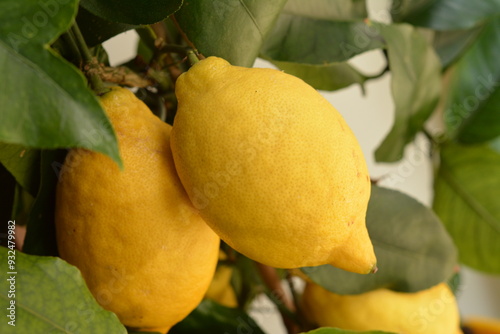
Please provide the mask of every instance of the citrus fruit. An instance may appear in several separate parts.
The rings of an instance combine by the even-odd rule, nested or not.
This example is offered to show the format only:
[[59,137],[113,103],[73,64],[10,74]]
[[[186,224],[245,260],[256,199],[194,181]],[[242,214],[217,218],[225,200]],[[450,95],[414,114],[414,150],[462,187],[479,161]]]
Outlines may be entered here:
[[364,222],[370,191],[370,180],[363,154],[354,135],[338,111],[313,88],[298,78],[273,69],[244,68],[231,65],[221,58],[210,57],[201,61],[179,77],[176,83],[178,108],[173,127],[171,145],[177,172],[192,202],[205,220],[223,240],[236,250],[252,259],[273,267],[292,268],[330,264],[353,272],[368,273],[374,270],[377,260]]
[[350,330],[358,330],[362,331],[375,330],[409,334],[461,334],[459,323],[459,313],[455,298],[447,284],[442,283],[428,289],[413,293],[396,292],[388,289],[379,289],[356,295],[339,295],[328,291],[315,283],[307,283],[303,294],[301,303],[308,319],[319,326],[327,326]]
[[463,326],[468,329],[474,334],[500,334],[500,319],[496,319],[483,317],[473,316],[475,317],[468,317],[463,321]]
[[83,149],[74,149],[69,152],[61,172],[56,195],[56,225],[58,249],[62,258],[79,268],[91,292],[104,308],[116,313],[122,323],[130,327],[166,332],[170,327],[184,318],[199,304],[209,285],[216,267],[220,239],[204,222],[195,211],[176,174],[169,144],[170,126],[160,120],[131,92],[122,88],[115,88],[101,98],[101,102],[116,132],[124,167],[122,171],[108,156]]

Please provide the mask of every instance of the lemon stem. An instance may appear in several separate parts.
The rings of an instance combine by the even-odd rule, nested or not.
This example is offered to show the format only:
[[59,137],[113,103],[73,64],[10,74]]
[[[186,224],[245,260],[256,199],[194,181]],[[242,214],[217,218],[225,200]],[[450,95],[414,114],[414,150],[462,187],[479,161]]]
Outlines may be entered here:
[[188,50],[187,53],[187,57],[191,65],[192,66],[200,61],[197,56],[193,50]]
[[100,70],[99,64],[97,60],[91,53],[79,28],[76,22],[72,25],[70,30],[74,38],[75,43],[77,46],[83,59],[83,67],[86,74],[90,82],[91,87],[95,91],[97,95],[102,95],[110,90],[106,88],[99,74]]

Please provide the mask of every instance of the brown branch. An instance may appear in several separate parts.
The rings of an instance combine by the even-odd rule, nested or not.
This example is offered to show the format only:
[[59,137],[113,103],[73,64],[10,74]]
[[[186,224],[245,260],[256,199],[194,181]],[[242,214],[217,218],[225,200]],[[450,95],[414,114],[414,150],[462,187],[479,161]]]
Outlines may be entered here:
[[153,85],[153,81],[144,78],[126,67],[121,66],[119,67],[103,67],[99,73],[100,76],[104,81],[111,82],[126,86],[133,87],[145,87]]
[[[299,327],[295,320],[291,318],[289,314],[296,312],[296,308],[294,303],[288,296],[285,292],[281,284],[280,278],[275,268],[256,262],[255,262],[261,277],[264,283],[271,292],[273,297],[273,302],[278,303],[282,306],[279,310],[288,334],[296,334],[300,332]],[[284,308],[289,312],[285,312],[282,308]]]

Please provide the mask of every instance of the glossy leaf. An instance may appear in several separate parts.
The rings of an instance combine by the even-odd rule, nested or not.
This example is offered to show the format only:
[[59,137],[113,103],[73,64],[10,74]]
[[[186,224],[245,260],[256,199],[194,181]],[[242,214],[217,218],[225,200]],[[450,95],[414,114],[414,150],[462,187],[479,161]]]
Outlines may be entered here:
[[241,310],[236,308],[231,308],[225,307],[210,300],[203,300],[197,308],[186,318],[171,329],[168,334],[186,334],[199,333],[210,334],[233,333],[242,333],[265,334],[262,330],[248,314]]
[[391,332],[379,331],[355,331],[342,329],[334,328],[323,327],[323,328],[316,329],[311,331],[302,333],[303,334],[395,334]]
[[425,122],[431,114],[437,104],[441,90],[440,61],[432,48],[418,30],[406,24],[391,25],[375,24],[386,41],[392,78],[391,89],[395,107],[395,119],[392,128],[375,152],[376,161],[389,162],[395,162],[402,158],[405,146],[412,141],[417,133],[422,129]]
[[314,18],[319,19],[335,20],[340,21],[361,20],[368,17],[368,14],[366,4],[366,0],[337,0],[333,2],[329,0],[310,0],[306,1],[298,0],[288,0],[283,11],[288,14]]
[[500,209],[499,201],[500,195],[500,152],[496,151],[487,145],[462,146],[454,144],[448,144],[441,148],[441,164],[435,182],[434,210],[439,215],[459,249],[460,261],[469,266],[485,272],[500,274],[500,262],[498,258],[500,251]]
[[500,18],[496,18],[485,25],[476,41],[457,63],[451,80],[449,94],[445,110],[445,119],[449,137],[458,139],[461,143],[479,143],[490,140],[500,135],[500,87],[499,83],[500,77],[500,67],[497,56],[500,52]]
[[71,147],[83,147],[104,153],[112,157],[115,161],[120,162],[116,137],[109,122],[95,96],[88,88],[82,74],[74,67],[53,53],[48,46],[60,34],[68,29],[72,23],[76,13],[78,1],[72,0],[61,6],[58,2],[42,2],[35,0],[5,0],[0,2],[0,70],[2,77],[0,88],[0,101],[2,101],[2,120],[0,124],[0,141],[29,147],[44,148]]
[[36,196],[39,187],[40,171],[39,161],[40,157],[40,151],[23,147],[18,145],[0,143],[0,161],[15,178],[17,182],[33,196]]
[[397,291],[408,292],[414,292],[431,287],[450,278],[457,263],[457,253],[452,240],[435,214],[429,209],[414,199],[397,191],[373,186],[367,214],[367,227],[376,253],[379,271],[375,274],[364,275],[347,272],[329,265],[302,268],[303,272],[318,284],[331,291],[340,294],[357,294],[380,288],[389,288]]
[[352,84],[358,84],[363,85],[367,78],[353,67],[345,62],[334,63],[319,65],[314,65],[280,61],[271,61],[272,63],[285,72],[300,78],[316,89],[330,91],[344,88],[349,86]]
[[413,25],[427,27],[438,30],[446,30],[467,29],[472,27],[490,17],[500,14],[500,2],[496,0],[484,0],[480,1],[460,0],[425,0],[421,1],[403,0],[398,0],[393,2],[392,8],[393,18],[397,21],[402,21],[407,22]]
[[366,16],[366,12],[347,14],[339,7],[333,6],[324,1],[299,1],[295,0],[287,3],[276,24],[263,45],[261,51],[263,58],[281,61],[320,65],[336,62],[341,62],[366,51],[382,47],[384,42],[379,35],[378,30],[363,21]]
[[64,158],[66,152],[59,150],[44,150],[41,154],[41,176],[40,189],[31,209],[28,220],[27,231],[23,248],[24,252],[35,255],[47,255],[54,256],[58,255],[56,241],[54,218],[55,200],[56,185]]
[[92,13],[106,20],[128,24],[139,25],[152,24],[160,21],[179,10],[183,3],[183,0],[164,0],[144,1],[122,0],[82,0],[80,5]]
[[[120,323],[116,315],[101,308],[88,289],[78,269],[58,258],[34,256],[15,251],[15,263],[12,268],[7,269],[8,256],[13,254],[8,248],[0,247],[0,260],[5,266],[4,272],[8,278],[0,281],[1,306],[4,311],[15,301],[15,327],[6,326],[7,318],[3,320],[2,328],[7,328],[1,333],[107,333],[126,334],[126,330]],[[15,296],[9,297],[8,293],[11,285],[15,281]]]
[[265,37],[274,24],[286,0],[273,1],[239,0],[216,0],[214,1],[186,1],[181,9],[175,16],[179,24],[189,39],[204,56],[218,56],[224,58],[233,65],[244,66],[248,67],[252,66],[258,54],[261,45]]

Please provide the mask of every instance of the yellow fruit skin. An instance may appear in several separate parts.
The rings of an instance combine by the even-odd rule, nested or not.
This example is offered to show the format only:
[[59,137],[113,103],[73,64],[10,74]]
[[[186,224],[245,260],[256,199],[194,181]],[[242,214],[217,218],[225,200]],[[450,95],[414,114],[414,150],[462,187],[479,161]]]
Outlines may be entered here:
[[408,334],[461,334],[459,323],[459,312],[454,295],[446,284],[442,283],[431,288],[414,293],[404,293],[396,292],[386,289],[380,289],[357,295],[340,295],[332,293],[313,283],[307,283],[301,302],[307,318],[312,322],[320,326],[327,326],[350,330],[358,330],[362,331],[377,330]]
[[472,330],[473,334],[500,334],[500,319],[496,319],[481,317],[469,317],[463,322],[463,326],[468,328]]
[[315,90],[301,80],[277,70],[235,67],[221,58],[210,57],[196,64],[178,78],[176,85],[178,108],[172,132],[171,146],[178,174],[190,198],[204,219],[225,242],[248,257],[273,267],[290,268],[328,264],[359,273],[368,273],[375,267],[376,260],[365,224],[365,217],[370,191],[370,180],[363,154],[353,134],[340,114]]
[[123,171],[108,157],[101,154],[81,149],[71,150],[66,159],[57,188],[56,213],[57,242],[61,257],[79,268],[91,292],[103,307],[116,313],[124,325],[145,330],[160,328],[164,332],[188,315],[200,302],[210,283],[216,266],[220,239],[195,212],[176,174],[169,146],[170,126],[160,121],[145,105],[126,89],[116,88],[102,97],[101,101],[116,131],[124,167]]

